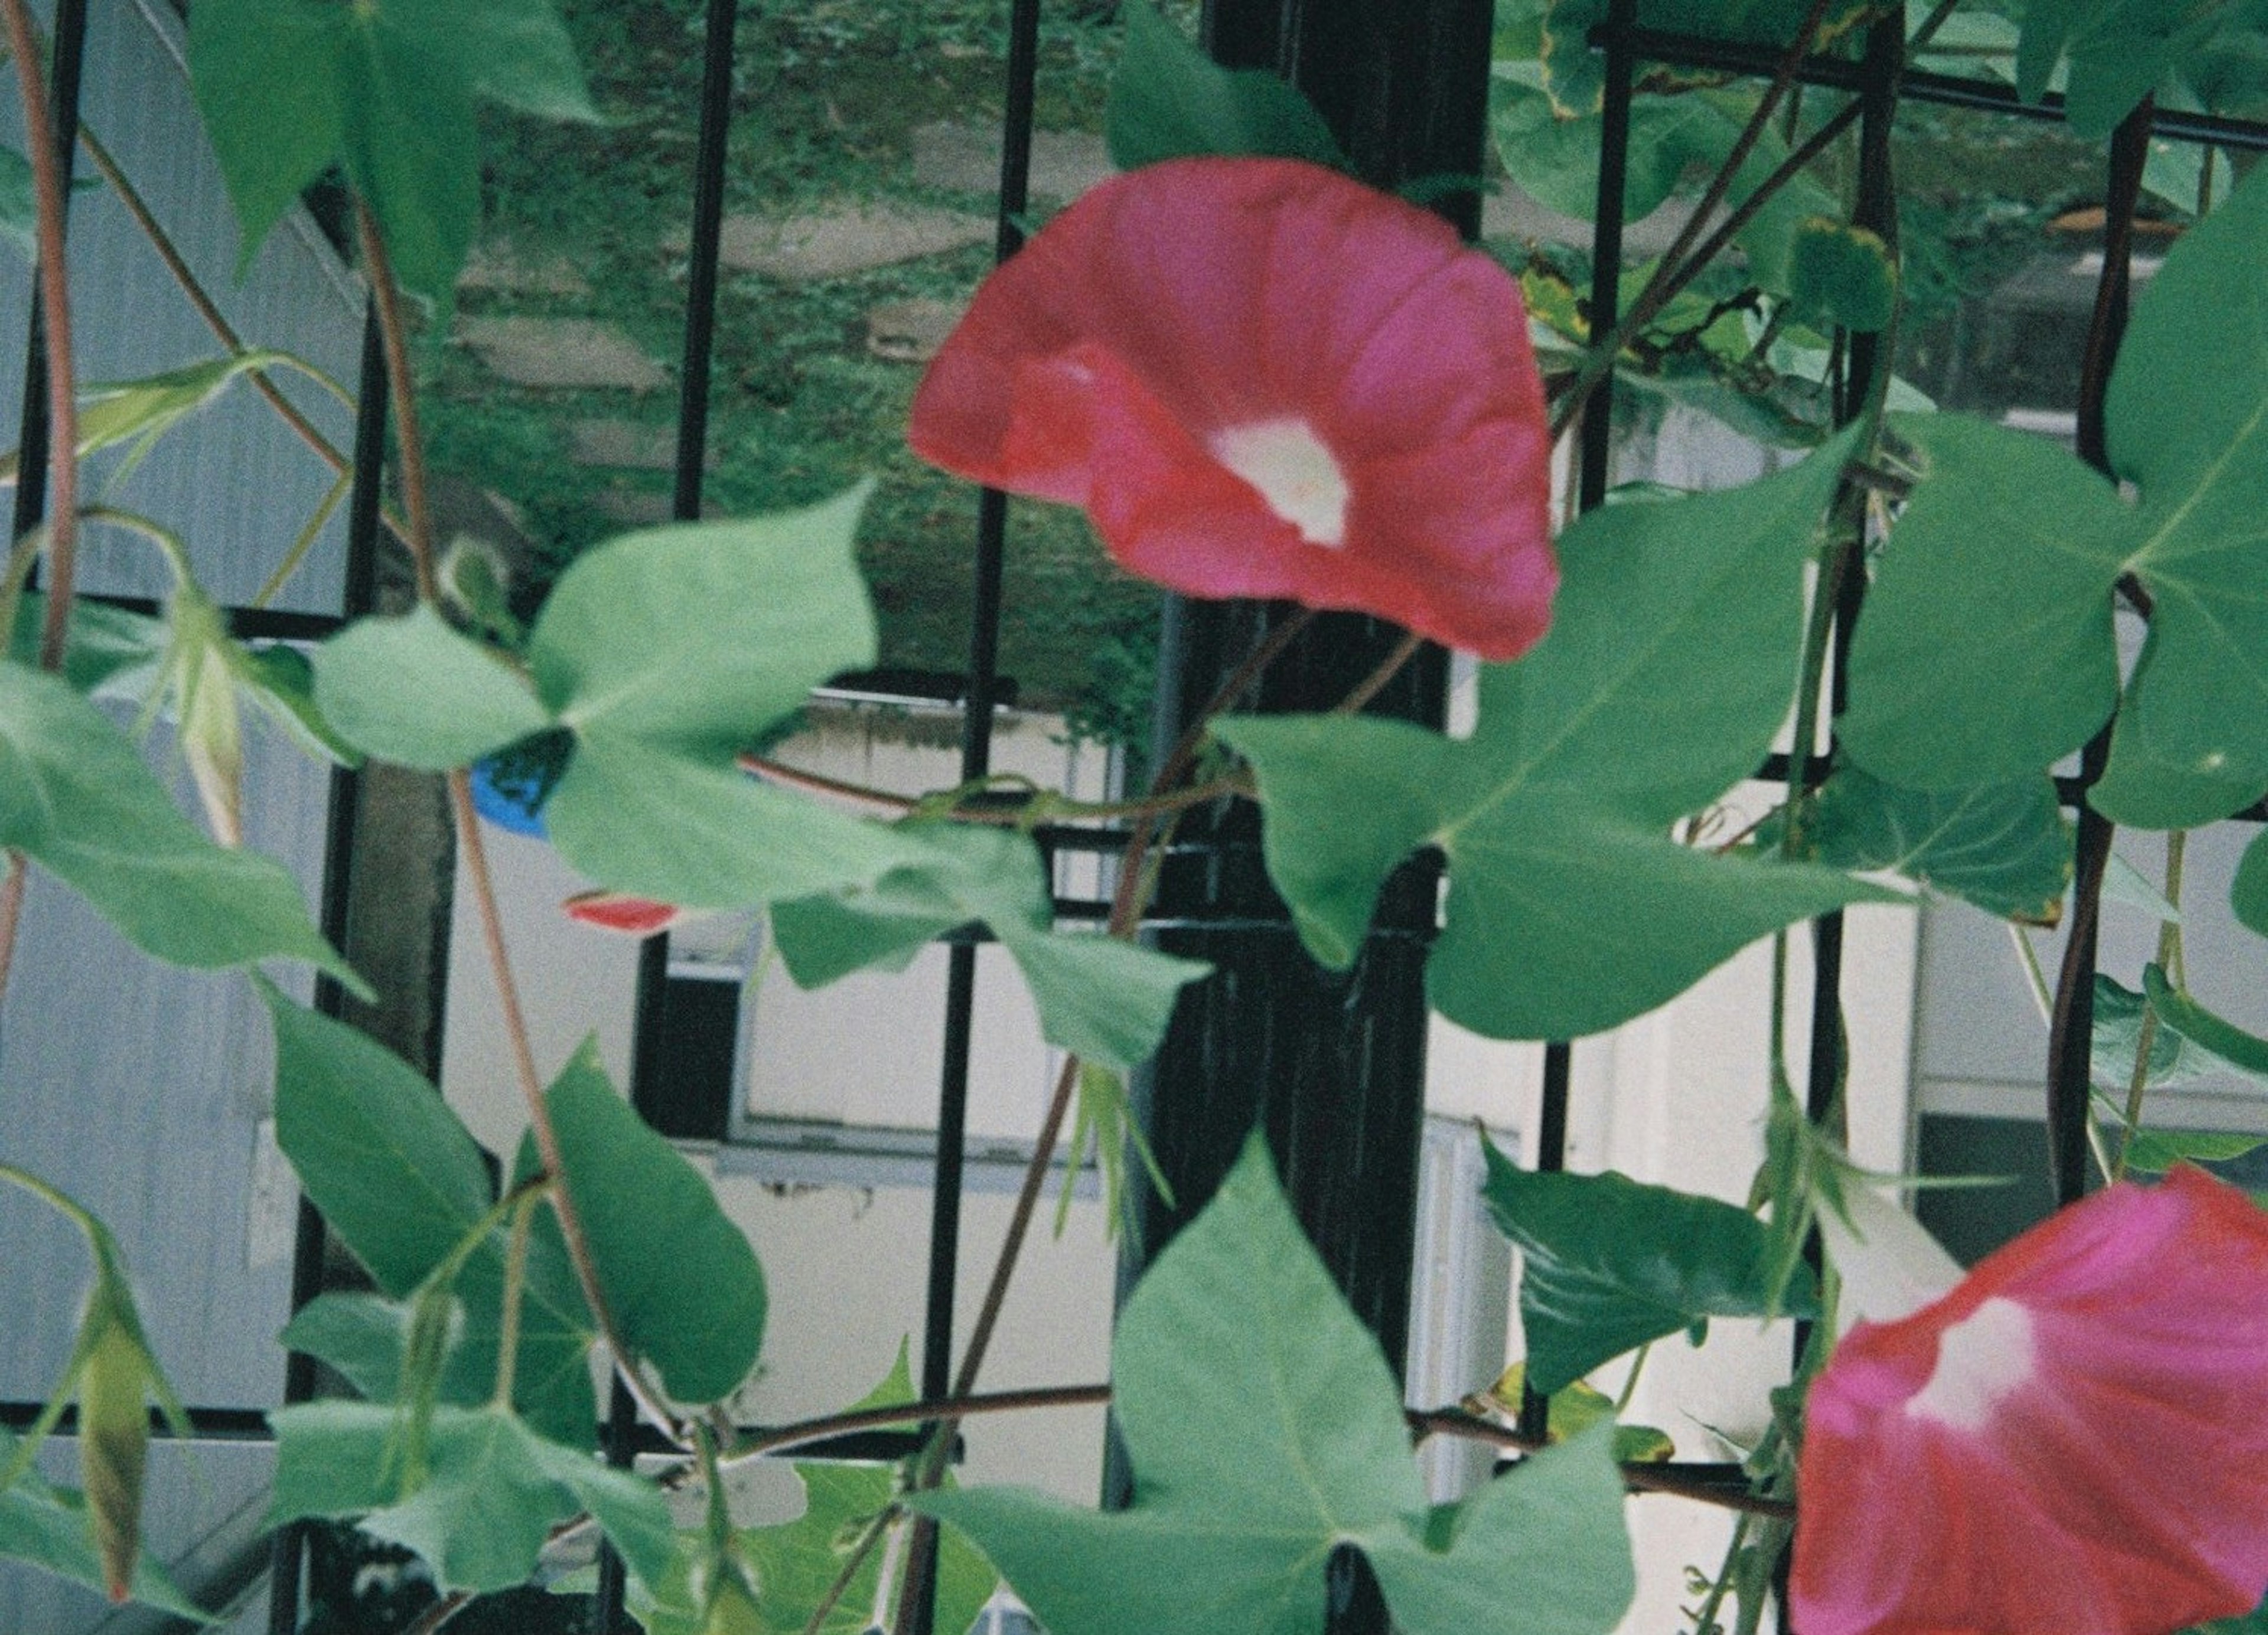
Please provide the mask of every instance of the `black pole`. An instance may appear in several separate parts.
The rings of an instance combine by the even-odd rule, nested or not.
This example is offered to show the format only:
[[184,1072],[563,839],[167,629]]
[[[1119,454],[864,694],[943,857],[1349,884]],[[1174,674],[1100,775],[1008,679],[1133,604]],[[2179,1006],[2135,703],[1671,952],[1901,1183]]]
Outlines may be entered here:
[[[681,360],[680,398],[672,499],[672,520],[694,523],[702,517],[726,160],[732,124],[733,71],[738,9],[735,0],[709,0],[704,18],[703,66],[693,189],[688,294]],[[669,937],[664,933],[645,939],[640,949],[634,992],[630,1102],[652,1123],[665,1093],[661,1080],[666,1042]],[[609,1463],[626,1468],[633,1463],[637,1438],[637,1408],[628,1389],[616,1378],[604,1410],[604,1450]],[[609,1543],[601,1548],[595,1620],[601,1635],[628,1629],[625,1567]]]
[[[1128,1284],[1214,1192],[1254,1125],[1263,1128],[1295,1212],[1334,1278],[1399,1374],[1406,1346],[1422,1126],[1426,1017],[1422,971],[1435,920],[1437,860],[1414,859],[1387,883],[1371,934],[1350,971],[1329,972],[1307,959],[1261,864],[1257,812],[1238,806],[1186,820],[1160,874],[1159,911],[1180,923],[1158,945],[1212,962],[1216,974],[1186,993],[1158,1057],[1137,1084],[1138,1103],[1175,1204],[1145,1193],[1123,1272]],[[1284,72],[1312,99],[1366,180],[1388,187],[1418,176],[1476,176],[1483,167],[1491,8],[1489,0],[1207,0],[1204,41],[1219,60]],[[1285,611],[1270,604],[1169,602],[1160,686],[1160,729],[1178,735],[1192,701],[1209,697]],[[1389,654],[1402,633],[1358,615],[1320,617],[1264,677],[1248,707],[1268,713],[1329,709]],[[1438,727],[1446,705],[1447,656],[1430,646],[1371,705],[1372,712]],[[1382,1635],[1388,1622],[1373,1581],[1345,1551],[1329,1574],[1333,1635]],[[1443,199],[1440,209],[1469,234],[1478,224],[1478,197],[1469,191]],[[1122,1500],[1130,1480],[1116,1448],[1108,1486]]]
[[[367,305],[358,378],[342,615],[349,620],[374,612],[388,407],[382,336],[374,304]],[[339,766],[331,772],[320,904],[320,929],[335,947],[348,948],[353,894],[354,839],[361,800],[362,774]],[[291,1635],[298,1628],[307,1524],[296,1521],[276,1529],[270,1544],[269,1635]],[[290,1307],[296,1313],[322,1292],[326,1227],[313,1206],[303,1195],[297,1210]],[[316,1394],[316,1361],[302,1353],[286,1353],[283,1401],[288,1404],[306,1402]],[[348,998],[338,979],[324,972],[314,979],[313,1008],[328,1016],[341,1016]]]
[[[2107,761],[2112,728],[2106,723],[2083,754],[2078,805],[2072,921],[2058,976],[2048,1054],[2047,1115],[2051,1170],[2058,1205],[2075,1201],[2086,1191],[2088,1177],[2087,1126],[2091,1075],[2093,996],[2101,892],[2114,828],[2086,799],[2086,790],[2101,776]],[[2090,464],[2109,472],[2104,410],[2110,380],[2125,325],[2131,293],[2131,259],[2133,227],[2156,109],[2146,98],[2114,131],[2109,158],[2103,261],[2083,361],[2078,411],[2078,452]]]

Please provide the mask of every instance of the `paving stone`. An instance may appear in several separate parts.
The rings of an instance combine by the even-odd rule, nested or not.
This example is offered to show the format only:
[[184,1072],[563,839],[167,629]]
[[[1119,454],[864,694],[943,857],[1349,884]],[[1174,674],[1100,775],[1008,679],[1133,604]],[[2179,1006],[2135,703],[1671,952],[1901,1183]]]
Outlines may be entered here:
[[848,205],[824,211],[783,217],[738,216],[727,217],[722,226],[720,260],[731,270],[798,281],[842,276],[990,241],[996,228],[989,218],[967,213],[921,207],[876,204]]
[[[967,126],[952,121],[937,121],[917,128],[911,137],[915,180],[924,186],[946,190],[989,194],[998,192],[1003,140],[998,127]],[[1033,195],[1059,202],[1071,200],[1115,172],[1103,137],[1086,132],[1040,131],[1034,133],[1029,186]]]
[[967,309],[968,302],[929,299],[914,299],[878,304],[866,314],[866,347],[869,353],[889,361],[922,363],[934,357]]
[[652,390],[666,385],[670,377],[616,326],[590,319],[517,317],[465,319],[459,325],[459,339],[473,348],[490,370],[512,385],[535,388]]
[[[677,436],[674,426],[652,425],[620,418],[577,422],[570,426],[570,458],[578,466],[670,472],[675,468]],[[714,470],[718,463],[715,449],[706,451],[705,468]]]
[[[674,521],[673,498],[668,493],[614,488],[595,497],[594,507],[608,519],[624,527],[641,528],[666,524]],[[713,502],[704,502],[702,513],[703,519],[713,519],[724,515]]]
[[509,240],[498,239],[475,247],[456,282],[459,291],[575,298],[587,297],[592,292],[590,284],[565,256],[522,257]]

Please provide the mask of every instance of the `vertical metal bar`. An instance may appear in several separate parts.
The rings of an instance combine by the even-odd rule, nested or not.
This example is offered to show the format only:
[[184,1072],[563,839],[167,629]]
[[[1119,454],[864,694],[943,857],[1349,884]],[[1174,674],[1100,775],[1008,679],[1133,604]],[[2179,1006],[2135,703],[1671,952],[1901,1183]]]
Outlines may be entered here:
[[[10,539],[20,539],[40,523],[45,515],[52,429],[48,400],[49,387],[43,306],[34,281],[27,334],[24,393],[19,425],[18,480]],[[49,83],[51,136],[65,192],[66,223],[77,149],[86,19],[86,0],[59,0],[55,15]]]
[[[1636,64],[1632,34],[1636,21],[1636,0],[1613,0],[1605,23],[1594,39],[1604,48],[1601,145],[1593,242],[1593,280],[1589,300],[1589,323],[1594,337],[1610,334],[1619,314],[1619,292],[1626,200],[1626,183]],[[1614,361],[1610,358],[1580,422],[1578,495],[1579,510],[1588,511],[1604,502],[1610,477],[1615,382]],[[1572,1079],[1572,1045],[1553,1041],[1545,1046],[1534,1162],[1537,1171],[1556,1172],[1564,1169]],[[1531,1387],[1524,1389],[1519,1424],[1523,1433],[1542,1438],[1548,1430],[1549,1398]]]
[[[950,1383],[976,953],[974,945],[956,942],[948,951],[947,981],[922,1369],[924,1395],[941,1397]],[[998,676],[1008,496],[989,488],[980,493],[960,774],[967,781],[989,774]],[[1039,0],[1013,0],[1009,20],[1001,166],[996,229],[996,260],[1005,260],[1022,246],[1023,236],[1019,222],[1028,203],[1029,160],[1035,117]]]
[[737,0],[709,0],[704,27],[704,60],[689,257],[688,289],[682,354],[673,513],[679,522],[696,521],[701,516],[716,313],[718,296],[719,255],[726,158],[731,128],[733,76]]
[[[922,1389],[927,1397],[945,1397],[950,1389],[965,1157],[967,1111],[976,981],[976,948],[959,942],[949,948],[923,1345]],[[961,777],[966,782],[989,774],[996,706],[1008,502],[1005,493],[989,488],[980,492],[961,743]],[[1020,221],[1029,202],[1030,158],[1035,122],[1040,0],[1012,0],[1008,23],[995,248],[996,264],[1015,254],[1025,240]],[[924,1521],[913,1527],[901,1606],[910,1613],[909,1635],[931,1635],[934,1621],[938,1538],[934,1524]]]
[[[1159,946],[1211,960],[1216,974],[1186,993],[1157,1059],[1138,1082],[1138,1098],[1174,1206],[1145,1190],[1123,1279],[1129,1283],[1214,1192],[1256,1123],[1264,1131],[1297,1217],[1340,1287],[1398,1371],[1406,1350],[1425,1075],[1424,963],[1437,918],[1439,858],[1413,859],[1387,882],[1368,936],[1351,971],[1325,972],[1306,958],[1260,858],[1257,814],[1244,807],[1189,815],[1160,876],[1160,910],[1178,922]],[[1314,103],[1360,175],[1386,187],[1419,175],[1476,175],[1483,163],[1491,8],[1487,0],[1211,0],[1206,10],[1206,41],[1224,61],[1287,73]],[[1254,706],[1263,713],[1330,708],[1395,647],[1400,633],[1376,620],[1337,614],[1319,619],[1263,678]],[[1207,699],[1283,612],[1254,603],[1186,603],[1169,622],[1176,672],[1161,678],[1161,700]],[[1326,1571],[1328,1627],[1336,1635],[1386,1630],[1384,1602],[1360,1558],[1343,1551]],[[1446,696],[1446,656],[1431,649],[1373,703],[1372,712],[1439,726]],[[1446,213],[1471,227],[1478,202],[1467,194]],[[1129,1474],[1114,1455],[1108,1489],[1123,1496]],[[1177,707],[1163,723],[1174,735],[1186,724]]]
[[[681,363],[679,409],[671,516],[678,522],[697,522],[703,511],[709,409],[719,282],[719,253],[726,163],[732,124],[733,72],[738,9],[736,0],[709,0],[704,17],[703,62],[688,254],[688,282]],[[662,1092],[660,1079],[666,1045],[668,935],[648,937],[640,947],[633,1001],[630,1101],[651,1122]],[[600,1551],[596,1617],[600,1635],[614,1635],[630,1627],[625,1609],[626,1573],[619,1554],[608,1543]],[[618,1378],[608,1393],[603,1442],[608,1463],[627,1468],[634,1459],[637,1406]]]
[[[1852,219],[1895,247],[1897,238],[1891,145],[1904,51],[1903,16],[1882,18],[1869,29],[1862,72],[1859,182]],[[1837,910],[1813,920],[1812,999],[1807,1079],[1807,1111],[1815,1122],[1830,1117],[1843,1078],[1845,1045],[1839,998],[1845,938],[1845,915]],[[1845,553],[1828,656],[1830,722],[1846,702],[1849,647],[1866,582],[1858,543],[1838,546]],[[1846,386],[1837,407],[1837,424],[1847,424],[1862,415],[1872,400],[1877,372],[1894,367],[1887,343],[1891,332],[1872,332],[1848,337]],[[1798,723],[1798,748],[1809,754],[1811,723]]]
[[[388,409],[383,341],[374,303],[368,305],[359,369],[342,614],[352,620],[374,611]],[[334,947],[349,946],[353,886],[354,843],[363,783],[359,772],[341,766],[331,773],[320,905],[320,929]],[[306,1536],[305,1523],[280,1527],[270,1542],[269,1635],[291,1635],[298,1626]],[[325,1227],[318,1212],[303,1196],[298,1205],[292,1263],[291,1305],[295,1313],[321,1292]],[[314,1395],[314,1359],[293,1351],[286,1354],[284,1402],[302,1403]],[[314,979],[313,1007],[326,1015],[340,1015],[347,995],[336,978],[322,972]]]
[[[625,1609],[627,1577],[624,1561],[610,1543],[602,1543],[598,1559],[599,1577],[594,1615],[596,1635],[629,1635],[633,1627]],[[628,1469],[634,1460],[637,1410],[634,1400],[618,1375],[613,1379],[607,1407],[603,1441],[605,1455],[610,1465]]]
[[[1636,0],[1613,0],[1604,28],[1605,65],[1598,200],[1594,225],[1589,322],[1594,337],[1610,334],[1618,318],[1630,124],[1637,62],[1630,36],[1636,22]],[[1582,416],[1578,497],[1580,510],[1589,510],[1603,502],[1609,479],[1615,385],[1614,360],[1607,359],[1607,370]]]
[[[2058,978],[2049,1042],[2047,1111],[2051,1175],[2058,1203],[2074,1202],[2086,1191],[2094,981],[2102,885],[2114,827],[2081,796],[2078,810],[2073,915]],[[2146,97],[2113,134],[2109,163],[2103,259],[2082,367],[2078,417],[2078,449],[2082,458],[2108,473],[2104,407],[2110,375],[2125,324],[2130,292],[2132,233],[2154,109]],[[2081,783],[2092,786],[2107,762],[2111,730],[2108,724],[2088,746],[2082,759]]]

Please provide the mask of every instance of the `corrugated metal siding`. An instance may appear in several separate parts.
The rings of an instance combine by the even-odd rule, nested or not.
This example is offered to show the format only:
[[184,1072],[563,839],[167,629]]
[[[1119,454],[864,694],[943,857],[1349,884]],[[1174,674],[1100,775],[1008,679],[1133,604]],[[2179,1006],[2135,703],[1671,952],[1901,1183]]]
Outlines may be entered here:
[[[70,894],[35,878],[13,981],[0,1016],[0,1155],[45,1175],[103,1215],[122,1241],[153,1341],[184,1400],[203,1406],[263,1407],[279,1401],[284,1369],[273,1337],[288,1313],[290,1189],[276,1190],[272,1151],[262,1156],[272,1058],[264,1014],[242,977],[175,971],[141,958]],[[360,290],[304,216],[285,223],[239,286],[235,222],[188,96],[177,16],[156,0],[96,0],[87,46],[85,113],[247,342],[298,351],[354,389],[363,314]],[[108,502],[156,517],[187,538],[203,586],[224,604],[248,601],[326,492],[333,475],[257,396],[239,385],[224,402],[170,437]],[[83,378],[126,378],[217,356],[221,351],[113,194],[88,190],[73,203],[71,255]],[[0,1397],[36,1398],[51,1389],[66,1355],[85,1279],[85,1253],[70,1228],[12,1193],[0,1198],[0,1266],[11,1316],[0,1329]],[[277,741],[250,746],[247,816],[249,842],[291,868],[316,899],[328,800],[328,775]],[[187,1470],[170,1455],[153,1459],[149,1536],[164,1554],[193,1545],[262,1480],[267,1453],[206,1448]],[[100,1602],[21,1568],[0,1568],[0,1629],[65,1634],[92,1628],[107,1611]],[[0,256],[0,436],[15,443],[30,273],[18,259]],[[82,585],[95,591],[156,596],[166,587],[146,547],[98,531],[91,540]],[[344,564],[343,518],[335,519],[277,605],[307,612],[339,610]],[[285,387],[341,448],[352,436],[347,411],[306,383]],[[20,146],[19,121],[0,137]]]
[[[359,353],[362,297],[311,221],[296,212],[273,234],[240,286],[233,275],[239,237],[214,158],[195,116],[180,48],[180,23],[160,0],[100,0],[92,7],[84,94],[85,123],[116,157],[210,294],[248,342],[295,351],[353,389]],[[250,389],[242,385],[163,443],[108,501],[160,519],[190,541],[206,590],[222,603],[248,602],[322,498],[334,475]],[[223,353],[114,194],[94,188],[76,195],[70,225],[75,325],[84,380],[123,379],[214,358]],[[165,590],[163,574],[146,545],[99,530],[91,537],[82,583],[92,591],[151,596]],[[11,254],[0,275],[0,406],[11,445],[22,392],[22,355],[13,338],[25,333],[30,269]],[[335,517],[313,555],[277,605],[303,611],[335,611],[342,588],[343,517]],[[309,382],[284,377],[284,389],[342,449],[352,435],[348,411]],[[85,491],[97,495],[114,456],[90,469]],[[11,96],[4,140],[21,145]]]

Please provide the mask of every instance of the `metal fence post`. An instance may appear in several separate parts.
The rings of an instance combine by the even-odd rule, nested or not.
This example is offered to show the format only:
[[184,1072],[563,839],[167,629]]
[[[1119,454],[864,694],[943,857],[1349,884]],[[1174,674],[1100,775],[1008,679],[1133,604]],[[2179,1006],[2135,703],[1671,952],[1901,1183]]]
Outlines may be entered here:
[[[1160,876],[1159,945],[1214,963],[1217,973],[1187,994],[1162,1048],[1136,1092],[1174,1205],[1146,1195],[1124,1270],[1127,1282],[1209,1199],[1256,1124],[1264,1128],[1297,1214],[1341,1287],[1399,1372],[1406,1341],[1423,1106],[1426,1014],[1422,971],[1435,919],[1436,863],[1413,859],[1385,887],[1373,931],[1350,971],[1328,972],[1308,961],[1261,865],[1258,814],[1248,805],[1186,821]],[[1390,8],[1349,0],[1209,0],[1205,41],[1222,61],[1283,71],[1313,99],[1366,180],[1388,187],[1418,176],[1475,177],[1482,167],[1491,11],[1488,0],[1413,0]],[[1284,610],[1262,605],[1169,603],[1160,678],[1160,727],[1177,734],[1197,700],[1209,697]],[[1401,633],[1357,615],[1320,618],[1263,679],[1251,706],[1270,713],[1330,708],[1387,656]],[[1446,703],[1447,656],[1430,647],[1371,706],[1374,712],[1438,726]],[[1331,1572],[1331,1630],[1347,1634],[1386,1630],[1385,1610],[1366,1569],[1351,1555]],[[1479,195],[1469,187],[1436,205],[1469,234],[1478,227]],[[1123,1498],[1128,1476],[1115,1452],[1109,1485]]]

